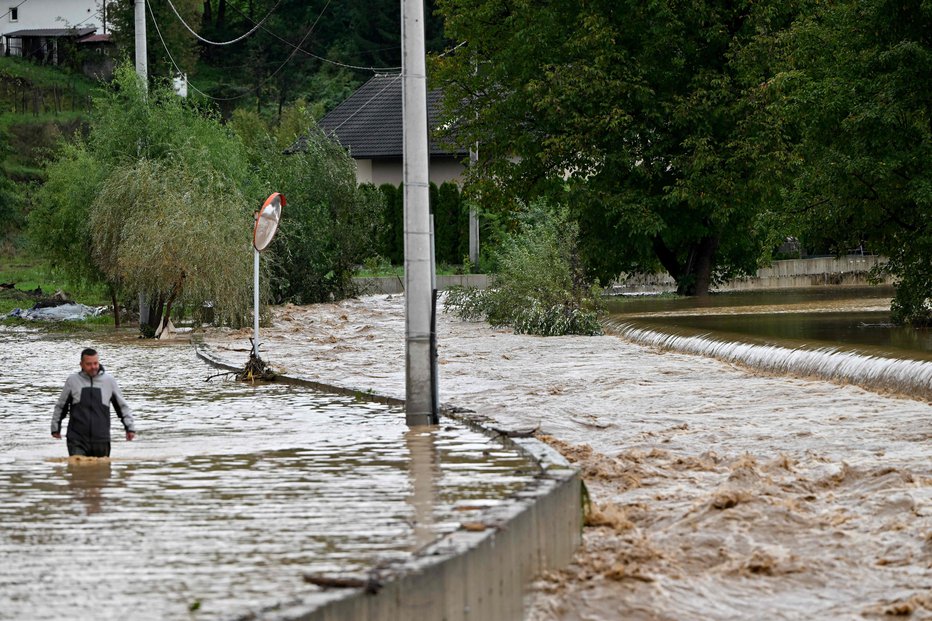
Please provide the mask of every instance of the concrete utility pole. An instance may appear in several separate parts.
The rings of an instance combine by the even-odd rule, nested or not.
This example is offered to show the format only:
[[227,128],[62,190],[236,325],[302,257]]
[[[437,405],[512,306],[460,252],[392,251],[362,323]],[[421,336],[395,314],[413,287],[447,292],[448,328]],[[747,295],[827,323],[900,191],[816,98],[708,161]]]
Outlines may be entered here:
[[147,86],[147,58],[146,35],[145,0],[134,0],[135,52],[135,64],[137,75],[143,80],[143,84]]
[[[134,0],[134,22],[135,44],[135,62],[136,72],[143,86],[147,91],[147,54],[145,8],[145,0]],[[149,306],[147,296],[141,291],[138,295],[139,313],[139,321],[140,327],[149,323]]]
[[404,227],[406,330],[406,421],[409,426],[439,423],[436,385],[437,379],[433,371],[431,328],[433,309],[432,275],[434,259],[431,253],[431,240],[429,206],[429,177],[424,9],[423,0],[401,0],[403,104],[403,136]]
[[[469,260],[472,266],[474,272],[478,272],[479,266],[479,228],[476,205],[471,200],[469,208],[468,230],[469,232]],[[470,168],[474,168],[477,164],[478,160],[478,142],[470,151]]]

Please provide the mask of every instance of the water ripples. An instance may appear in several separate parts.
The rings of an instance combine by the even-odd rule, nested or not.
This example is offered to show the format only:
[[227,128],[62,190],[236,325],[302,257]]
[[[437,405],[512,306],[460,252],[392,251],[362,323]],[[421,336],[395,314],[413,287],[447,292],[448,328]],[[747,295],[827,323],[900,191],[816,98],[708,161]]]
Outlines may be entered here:
[[0,592],[0,619],[220,619],[297,596],[308,589],[301,576],[309,572],[358,572],[393,563],[478,515],[482,507],[502,502],[527,487],[537,474],[534,463],[475,432],[451,423],[430,432],[407,429],[401,409],[318,393],[291,386],[251,386],[229,381],[203,381],[210,373],[189,348],[143,343],[118,337],[90,343],[100,350],[103,364],[114,372],[136,414],[139,436],[134,443],[123,442],[114,417],[113,460],[67,461],[64,442],[50,439],[48,427],[52,406],[67,374],[77,369],[78,352],[86,345],[68,338],[4,331],[6,373],[0,375]]

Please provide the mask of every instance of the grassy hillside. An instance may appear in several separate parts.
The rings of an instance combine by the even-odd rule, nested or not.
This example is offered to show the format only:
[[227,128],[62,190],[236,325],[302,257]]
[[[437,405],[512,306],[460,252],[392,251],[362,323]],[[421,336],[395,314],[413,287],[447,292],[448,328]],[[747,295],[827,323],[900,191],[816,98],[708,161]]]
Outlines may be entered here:
[[28,182],[41,179],[42,162],[50,156],[61,137],[73,135],[90,109],[93,95],[99,87],[94,81],[69,70],[39,65],[16,58],[0,57],[0,136],[6,145],[0,165],[4,174],[18,182]]

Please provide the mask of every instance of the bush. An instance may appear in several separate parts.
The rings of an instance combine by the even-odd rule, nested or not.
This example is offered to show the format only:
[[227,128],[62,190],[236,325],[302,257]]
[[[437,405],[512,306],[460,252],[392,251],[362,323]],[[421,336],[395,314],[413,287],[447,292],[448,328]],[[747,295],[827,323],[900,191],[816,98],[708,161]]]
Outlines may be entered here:
[[490,289],[456,288],[447,293],[443,307],[466,321],[484,319],[494,326],[511,326],[516,333],[550,336],[571,334],[596,335],[603,333],[597,317],[603,312],[597,284],[586,282],[577,255],[578,228],[569,219],[565,207],[550,208],[544,203],[534,203],[521,217],[517,231],[505,236],[499,250],[494,253],[493,261],[496,266]]
[[[237,119],[236,130],[250,126],[253,159],[259,190],[255,198],[257,205],[272,191],[282,192],[287,201],[276,237],[266,253],[271,295],[273,302],[315,303],[348,297],[357,293],[352,278],[356,266],[378,252],[377,237],[382,228],[383,194],[372,185],[357,187],[354,163],[344,148],[324,135],[306,108],[297,108],[287,116],[299,115],[303,120],[292,120],[275,135],[269,133],[264,136],[243,117]],[[300,149],[289,150],[291,154],[281,155],[282,144],[295,144],[297,127],[303,127]]]

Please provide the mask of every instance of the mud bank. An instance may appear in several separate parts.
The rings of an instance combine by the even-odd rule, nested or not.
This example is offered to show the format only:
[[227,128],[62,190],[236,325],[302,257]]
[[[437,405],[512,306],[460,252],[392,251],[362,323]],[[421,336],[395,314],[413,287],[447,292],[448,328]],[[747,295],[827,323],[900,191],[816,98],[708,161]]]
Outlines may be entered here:
[[[440,400],[487,415],[495,427],[533,429],[581,468],[596,507],[573,566],[540,579],[526,600],[527,619],[797,619],[932,618],[932,407],[925,402],[875,394],[853,386],[755,374],[713,359],[652,349],[611,336],[545,338],[521,336],[439,315]],[[359,390],[404,397],[404,311],[402,297],[373,296],[338,304],[274,308],[274,325],[262,330],[264,358],[292,375]],[[249,355],[249,331],[210,331],[205,338],[212,348]]]

